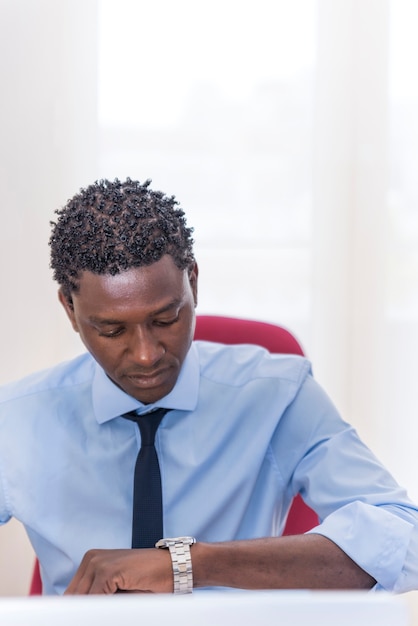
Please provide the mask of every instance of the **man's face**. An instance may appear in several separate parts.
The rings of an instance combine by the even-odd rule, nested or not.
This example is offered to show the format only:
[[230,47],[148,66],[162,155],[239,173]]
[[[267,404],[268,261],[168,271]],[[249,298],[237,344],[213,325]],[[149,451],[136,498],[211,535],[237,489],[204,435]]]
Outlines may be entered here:
[[128,394],[145,404],[153,403],[169,393],[174,386],[193,337],[195,316],[194,311],[197,300],[197,265],[191,271],[178,269],[170,255],[166,256],[149,266],[133,268],[116,275],[100,275],[85,271],[81,274],[78,291],[72,294],[72,304],[68,302],[60,290],[59,296],[74,328],[79,334],[87,349],[102,367],[112,381]]

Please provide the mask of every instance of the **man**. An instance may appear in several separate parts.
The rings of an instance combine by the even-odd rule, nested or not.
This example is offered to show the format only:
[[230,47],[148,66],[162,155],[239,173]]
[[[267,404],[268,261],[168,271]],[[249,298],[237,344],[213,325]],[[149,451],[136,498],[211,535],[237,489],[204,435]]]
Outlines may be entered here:
[[[347,424],[312,378],[308,362],[300,357],[272,355],[255,346],[227,346],[193,341],[198,271],[193,253],[191,231],[174,199],[130,180],[100,181],[81,191],[60,210],[51,235],[51,266],[59,286],[59,299],[88,352],[74,360],[5,387],[0,394],[0,523],[14,516],[23,521],[41,564],[45,593],[175,592],[184,573],[172,572],[178,558],[188,564],[185,586],[248,588],[333,588],[407,590],[418,587],[418,510]],[[162,548],[170,544],[170,550],[148,547],[131,549],[134,468],[141,442],[138,425],[160,408],[166,409],[155,438],[162,484],[163,526]],[[301,536],[279,537],[294,494],[301,493],[323,521],[309,533]]]

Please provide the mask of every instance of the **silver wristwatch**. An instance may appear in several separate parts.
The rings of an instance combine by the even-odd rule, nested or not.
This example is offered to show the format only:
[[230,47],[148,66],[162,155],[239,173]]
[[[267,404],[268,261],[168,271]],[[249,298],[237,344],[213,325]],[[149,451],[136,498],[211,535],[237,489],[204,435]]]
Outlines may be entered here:
[[164,538],[156,542],[155,548],[168,548],[171,556],[174,581],[174,594],[181,594],[192,593],[193,589],[193,577],[191,555],[190,550],[190,546],[196,543],[196,539],[187,535],[186,537]]

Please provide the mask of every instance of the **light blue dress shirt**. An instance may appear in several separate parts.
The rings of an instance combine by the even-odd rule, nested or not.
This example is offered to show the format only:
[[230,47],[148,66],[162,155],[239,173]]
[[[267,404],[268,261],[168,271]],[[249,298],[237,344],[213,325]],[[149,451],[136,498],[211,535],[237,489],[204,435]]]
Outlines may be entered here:
[[[281,535],[292,498],[298,491],[323,521],[314,531],[331,539],[378,581],[376,587],[400,592],[418,588],[418,512],[405,493],[359,439],[355,431],[341,419],[329,399],[312,378],[308,360],[294,356],[273,355],[255,346],[226,346],[196,341],[189,351],[174,390],[154,406],[171,407],[159,427],[156,440],[162,475],[165,536],[190,535],[207,542]],[[40,561],[45,594],[63,593],[87,550],[94,548],[129,548],[131,539],[133,471],[141,440],[136,424],[120,416],[134,408],[146,413],[155,405],[144,406],[115,386],[87,353],[73,360],[0,389],[0,524],[14,517],[23,523]]]

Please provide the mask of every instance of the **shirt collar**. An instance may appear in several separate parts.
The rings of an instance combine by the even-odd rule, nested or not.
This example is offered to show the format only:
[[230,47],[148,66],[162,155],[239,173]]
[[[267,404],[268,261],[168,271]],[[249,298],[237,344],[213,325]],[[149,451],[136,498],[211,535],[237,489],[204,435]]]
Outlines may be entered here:
[[95,366],[95,371],[92,383],[92,397],[94,414],[99,424],[104,423],[129,411],[136,410],[139,414],[144,413],[158,407],[182,410],[194,410],[197,404],[199,384],[199,364],[197,350],[193,343],[182,365],[176,384],[170,393],[152,405],[145,405],[123,391],[112,382],[97,362]]

